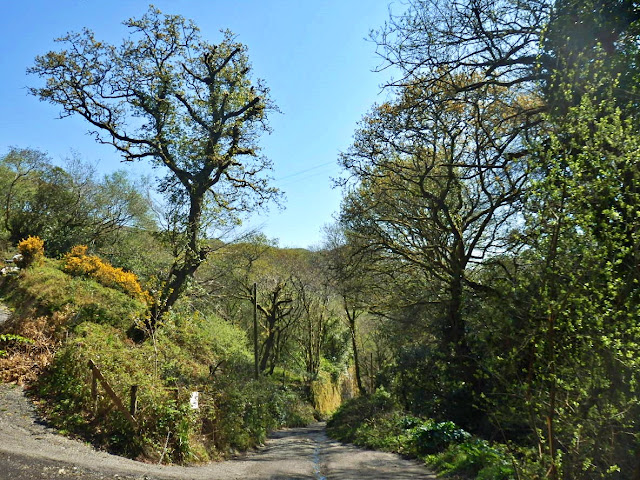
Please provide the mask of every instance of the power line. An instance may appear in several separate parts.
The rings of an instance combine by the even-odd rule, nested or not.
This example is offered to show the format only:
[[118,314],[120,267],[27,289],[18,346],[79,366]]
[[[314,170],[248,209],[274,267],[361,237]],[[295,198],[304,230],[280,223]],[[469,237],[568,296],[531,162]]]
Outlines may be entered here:
[[296,172],[289,174],[279,178],[273,179],[277,182],[287,179],[295,177],[328,165],[334,164],[334,161],[329,161],[331,162],[327,162],[310,167]]
[[307,180],[324,175],[327,172],[319,171],[321,172],[316,172],[306,175],[292,179],[290,179],[284,182],[280,182],[278,181],[274,182],[280,187],[285,187],[292,184],[297,183],[299,184],[304,182]]

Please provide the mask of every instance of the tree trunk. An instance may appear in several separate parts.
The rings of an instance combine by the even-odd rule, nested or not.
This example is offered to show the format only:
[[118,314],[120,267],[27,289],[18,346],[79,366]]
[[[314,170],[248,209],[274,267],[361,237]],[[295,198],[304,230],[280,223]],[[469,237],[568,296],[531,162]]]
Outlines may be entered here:
[[447,315],[443,333],[443,351],[448,352],[452,355],[451,365],[456,371],[456,375],[461,378],[470,386],[475,383],[475,366],[471,361],[470,349],[467,340],[467,336],[465,320],[463,314],[463,289],[464,267],[461,265],[455,265],[453,274],[450,281]]
[[463,293],[464,263],[453,261],[453,273],[449,285],[449,293],[447,315],[443,331],[443,351],[450,355],[447,375],[450,381],[454,382],[463,381],[463,386],[455,391],[455,397],[445,399],[448,403],[457,405],[457,407],[449,412],[452,420],[465,428],[473,430],[477,429],[485,416],[475,405],[477,400],[481,396],[483,385],[477,377],[477,366],[472,357],[470,348],[467,339],[466,324],[463,313]]
[[190,208],[186,233],[187,243],[182,261],[177,260],[173,264],[160,294],[152,308],[148,327],[153,331],[161,321],[164,316],[174,305],[181,295],[188,280],[192,278],[198,268],[206,259],[209,250],[199,244],[202,225],[203,195],[190,194]]
[[462,314],[462,304],[463,300],[462,283],[462,274],[456,271],[451,280],[449,289],[450,297],[448,300],[448,307],[447,318],[444,333],[445,350],[451,350],[455,357],[455,361],[459,362],[462,358],[468,354],[468,349],[466,339],[464,320]]
[[276,321],[275,314],[271,314],[267,319],[267,337],[264,344],[262,356],[260,360],[260,364],[259,368],[261,372],[265,372],[267,368],[274,347],[275,341],[275,325]]
[[354,367],[357,387],[360,394],[364,393],[365,391],[362,384],[361,373],[359,357],[359,352],[357,344],[357,338],[356,321],[357,315],[355,311],[350,311],[348,307],[345,304],[345,309],[348,319],[350,334],[352,342],[353,355],[354,359]]

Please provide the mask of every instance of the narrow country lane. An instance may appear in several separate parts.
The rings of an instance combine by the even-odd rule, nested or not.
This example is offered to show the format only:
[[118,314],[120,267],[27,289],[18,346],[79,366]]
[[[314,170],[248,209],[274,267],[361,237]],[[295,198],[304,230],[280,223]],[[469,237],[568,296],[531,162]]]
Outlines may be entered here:
[[139,480],[181,479],[186,480],[273,480],[296,479],[323,480],[375,480],[436,479],[434,475],[417,463],[392,454],[365,450],[331,441],[326,435],[323,424],[317,424],[310,427],[284,430],[275,433],[260,450],[234,460],[195,467],[162,466],[146,464],[97,451],[84,443],[61,436],[38,422],[33,407],[25,397],[22,388],[10,385],[0,385],[0,480],[40,480],[63,479],[102,480],[108,479]]

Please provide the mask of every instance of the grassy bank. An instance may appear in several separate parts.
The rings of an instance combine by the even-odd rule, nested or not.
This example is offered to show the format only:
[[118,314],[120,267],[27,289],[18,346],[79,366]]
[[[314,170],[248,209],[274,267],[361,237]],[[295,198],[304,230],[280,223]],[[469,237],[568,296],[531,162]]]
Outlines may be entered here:
[[[175,463],[201,462],[223,457],[235,451],[248,449],[264,441],[269,431],[284,426],[298,426],[314,421],[314,409],[302,400],[295,385],[281,385],[266,378],[252,379],[252,362],[244,332],[214,315],[195,311],[186,303],[174,309],[162,327],[143,342],[135,343],[126,334],[146,316],[147,305],[140,300],[85,276],[75,276],[65,273],[63,261],[46,259],[43,263],[23,270],[16,276],[3,278],[0,289],[3,299],[13,311],[12,321],[3,331],[12,335],[0,340],[2,380],[26,383],[38,399],[43,414],[50,423],[66,432],[80,436],[107,450],[134,458]],[[127,403],[131,385],[138,385],[138,429],[130,425],[122,413],[113,407],[102,389],[96,405],[91,398],[91,374],[87,365],[90,359],[96,363],[118,396]],[[200,392],[199,408],[192,409],[188,401],[193,390]]]

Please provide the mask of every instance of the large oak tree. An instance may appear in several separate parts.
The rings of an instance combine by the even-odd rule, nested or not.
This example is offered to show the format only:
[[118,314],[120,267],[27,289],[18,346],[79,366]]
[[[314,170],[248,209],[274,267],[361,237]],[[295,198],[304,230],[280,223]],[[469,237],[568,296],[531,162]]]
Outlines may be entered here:
[[114,146],[126,161],[147,160],[168,172],[159,187],[179,213],[184,242],[160,289],[152,313],[150,327],[154,327],[176,301],[190,278],[207,257],[209,250],[203,240],[206,214],[212,212],[220,216],[248,210],[271,199],[277,193],[260,174],[270,167],[270,162],[259,153],[257,141],[260,134],[268,130],[267,113],[274,108],[262,81],[252,82],[246,47],[236,41],[231,33],[225,32],[220,44],[211,44],[200,37],[198,28],[190,21],[176,15],[165,15],[152,7],[139,19],[130,19],[124,22],[131,34],[117,46],[98,41],[90,30],[69,34],[57,40],[64,48],[37,57],[30,72],[46,80],[44,85],[30,90],[36,97],[62,107],[61,117],[78,115],[88,121],[97,142]]

